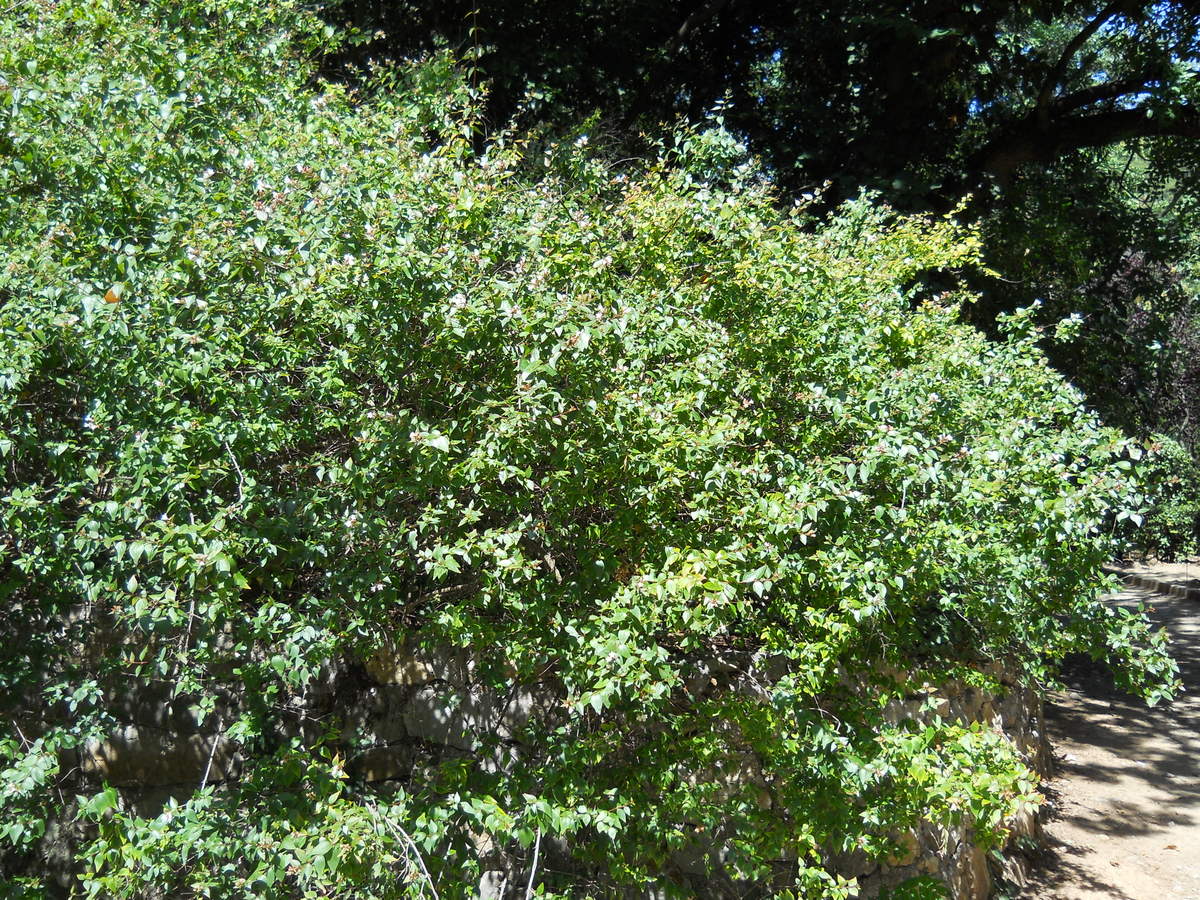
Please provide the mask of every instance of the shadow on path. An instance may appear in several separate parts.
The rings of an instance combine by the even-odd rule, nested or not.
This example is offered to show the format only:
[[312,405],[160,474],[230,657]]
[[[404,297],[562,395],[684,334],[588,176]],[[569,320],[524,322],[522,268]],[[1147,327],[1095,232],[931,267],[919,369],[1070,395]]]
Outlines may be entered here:
[[1200,696],[1200,605],[1195,601],[1132,589],[1112,599],[1123,606],[1144,603],[1151,609],[1151,618],[1169,631],[1172,652],[1180,667],[1185,692],[1170,705],[1152,708],[1116,689],[1104,668],[1083,660],[1072,664],[1064,675],[1067,690],[1049,698],[1046,709],[1047,730],[1055,748],[1057,775],[1047,786],[1050,816],[1046,826],[1048,846],[1021,897],[1035,900],[1082,900],[1086,898],[1121,898],[1125,900],[1200,900]]

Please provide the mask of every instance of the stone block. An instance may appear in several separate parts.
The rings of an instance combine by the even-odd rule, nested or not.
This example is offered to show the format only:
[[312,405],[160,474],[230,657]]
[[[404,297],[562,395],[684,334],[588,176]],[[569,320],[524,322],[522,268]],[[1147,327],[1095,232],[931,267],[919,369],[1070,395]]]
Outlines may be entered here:
[[155,818],[163,812],[170,800],[182,805],[191,796],[193,785],[186,786],[162,787],[128,792],[131,796],[128,801],[128,809],[134,814],[142,818],[151,819]]
[[464,685],[468,680],[469,676],[467,663],[461,651],[450,648],[432,650],[421,646],[414,640],[405,640],[379,650],[366,660],[365,666],[368,676],[378,684],[417,686],[437,681],[446,681]]
[[950,892],[951,900],[988,900],[991,894],[992,882],[985,853],[978,847],[968,841],[964,841],[950,864],[947,882]]
[[141,726],[124,726],[105,739],[90,741],[80,749],[80,769],[84,774],[118,786],[158,787],[179,784],[199,784],[207,772],[207,783],[221,782],[235,775],[240,761],[231,742],[222,736],[196,734],[184,736]]
[[403,709],[403,723],[409,734],[428,741],[467,750],[474,749],[485,736],[508,740],[514,739],[529,720],[538,704],[539,697],[528,687],[517,687],[502,698],[491,691],[473,690],[455,690],[439,685],[429,685],[416,690]]
[[353,757],[349,765],[354,774],[369,782],[376,782],[396,778],[407,777],[411,771],[413,760],[412,750],[406,743],[397,745],[373,747]]
[[920,850],[919,842],[915,834],[910,832],[899,836],[897,840],[899,848],[888,856],[886,861],[889,866],[899,868],[911,866],[917,861]]
[[1028,864],[1024,857],[1017,855],[1007,855],[998,865],[998,879],[1006,884],[1020,888],[1025,887],[1028,879]]
[[506,890],[509,880],[507,873],[503,871],[493,870],[482,873],[477,889],[477,897],[481,900],[503,900],[506,895]]
[[345,714],[346,733],[358,740],[376,744],[389,744],[401,741],[409,736],[403,721],[403,709],[412,692],[409,688],[393,685],[380,685],[369,688],[362,693],[358,702]]

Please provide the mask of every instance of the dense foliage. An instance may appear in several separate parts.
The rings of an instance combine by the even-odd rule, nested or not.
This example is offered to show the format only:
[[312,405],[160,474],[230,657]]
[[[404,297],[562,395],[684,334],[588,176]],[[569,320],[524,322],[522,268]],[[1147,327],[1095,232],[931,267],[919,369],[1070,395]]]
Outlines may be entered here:
[[1025,171],[1011,186],[1007,204],[986,218],[984,239],[990,264],[1006,275],[983,285],[984,299],[970,310],[972,319],[987,328],[998,311],[1037,303],[1039,320],[1048,325],[1070,318],[1069,337],[1045,344],[1051,363],[1080,388],[1105,422],[1168,449],[1155,461],[1155,479],[1162,492],[1148,517],[1148,527],[1131,535],[1145,550],[1167,558],[1200,550],[1200,521],[1183,511],[1197,503],[1196,459],[1200,451],[1200,297],[1196,277],[1200,272],[1200,206],[1188,187],[1190,179],[1168,175],[1147,156],[1152,148],[1134,144],[1087,158],[1063,161],[1044,172]]
[[1200,552],[1197,537],[1200,532],[1200,470],[1193,454],[1169,437],[1163,437],[1151,446],[1152,454],[1148,461],[1145,472],[1150,502],[1142,529],[1136,534],[1136,545],[1146,549],[1160,559],[1171,559]]
[[[967,820],[994,841],[1008,815],[1035,802],[1033,778],[1009,744],[984,724],[885,722],[886,701],[950,676],[985,685],[993,659],[1044,685],[1068,652],[1108,658],[1126,685],[1153,700],[1172,690],[1172,667],[1141,617],[1096,603],[1113,528],[1139,501],[1127,471],[1138,450],[1099,424],[1041,355],[1031,315],[1012,316],[1000,342],[960,323],[960,297],[926,292],[927,272],[975,265],[979,241],[949,218],[904,220],[867,196],[818,227],[801,208],[787,214],[734,139],[720,129],[685,131],[632,177],[593,158],[584,140],[535,151],[511,134],[474,153],[479,93],[446,56],[375,71],[358,92],[316,81],[314,55],[336,38],[291,2],[184,0],[155,8],[122,0],[24,0],[0,17],[0,757],[0,877],[36,896],[73,819],[75,886],[97,896],[472,896],[485,843],[509,850],[543,891],[589,895],[640,882],[688,892],[674,859],[698,853],[711,877],[768,879],[808,896],[845,895],[823,862],[835,850],[886,856],[915,822]],[[481,732],[470,755],[428,745],[403,776],[371,784],[354,774],[355,742],[344,719],[298,722],[305,697],[342,659],[360,663],[407,641],[462,649],[482,687],[533,686],[554,702],[513,735]],[[75,766],[83,743],[122,725],[118,693],[165,688],[247,757],[241,777],[216,786],[203,780],[156,816]],[[571,868],[534,869],[542,840],[573,859]]]
[[1196,93],[1200,68],[1200,7],[1184,0],[1160,3],[1086,0],[987,3],[921,0],[785,4],[745,0],[578,0],[569,4],[540,0],[341,0],[335,13],[372,30],[372,39],[338,58],[420,53],[445,43],[469,53],[481,77],[492,86],[477,140],[512,117],[550,133],[573,128],[588,115],[615,157],[637,152],[678,119],[698,123],[719,103],[729,127],[766,161],[774,183],[795,196],[816,192],[835,203],[869,187],[903,208],[945,210],[972,193],[971,212],[983,221],[984,257],[995,276],[973,282],[987,301],[973,307],[972,320],[991,330],[998,315],[1043,300],[1043,325],[1077,314],[1084,324],[1071,348],[1048,346],[1053,361],[1109,423],[1141,437],[1164,433],[1196,457],[1200,399],[1194,363],[1200,320],[1200,293],[1180,290],[1180,273],[1196,269],[1200,121]]

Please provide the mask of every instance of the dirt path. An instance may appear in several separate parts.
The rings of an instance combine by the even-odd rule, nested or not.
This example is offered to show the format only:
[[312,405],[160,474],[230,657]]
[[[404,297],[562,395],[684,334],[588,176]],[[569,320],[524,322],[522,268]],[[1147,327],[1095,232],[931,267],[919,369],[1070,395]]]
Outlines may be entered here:
[[1068,674],[1069,691],[1056,695],[1046,708],[1047,728],[1054,744],[1058,773],[1047,789],[1053,806],[1046,829],[1050,847],[1020,897],[1024,900],[1083,900],[1088,897],[1115,900],[1200,900],[1200,602],[1132,589],[1114,600],[1119,603],[1145,602],[1154,608],[1153,618],[1168,629],[1187,691],[1170,706],[1152,709],[1116,691],[1101,671],[1081,668]]

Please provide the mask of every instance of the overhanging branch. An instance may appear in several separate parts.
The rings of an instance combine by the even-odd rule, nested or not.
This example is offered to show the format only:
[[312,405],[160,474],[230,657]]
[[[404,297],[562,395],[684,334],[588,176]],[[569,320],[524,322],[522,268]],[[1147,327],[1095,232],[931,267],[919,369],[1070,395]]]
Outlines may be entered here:
[[1144,107],[1110,110],[1089,115],[1062,118],[1045,127],[1032,115],[991,141],[976,157],[976,169],[991,176],[1002,184],[1007,184],[1015,170],[1023,165],[1034,163],[1046,165],[1068,152],[1085,148],[1106,146],[1139,137],[1172,136],[1200,139],[1200,110],[1190,105],[1181,105],[1169,108],[1152,109]]
[[1120,12],[1130,7],[1140,9],[1141,3],[1130,4],[1128,0],[1114,0],[1097,13],[1066,45],[1040,90],[1035,109],[1039,121],[1045,123],[1049,120],[1051,101],[1055,91],[1061,81],[1070,62],[1087,41],[1105,24]]
[[1152,84],[1161,79],[1158,75],[1146,74],[1097,85],[1061,96],[1055,99],[1050,108],[1051,112],[1056,115],[1074,111],[1101,101],[1117,99],[1129,95],[1143,92]]

